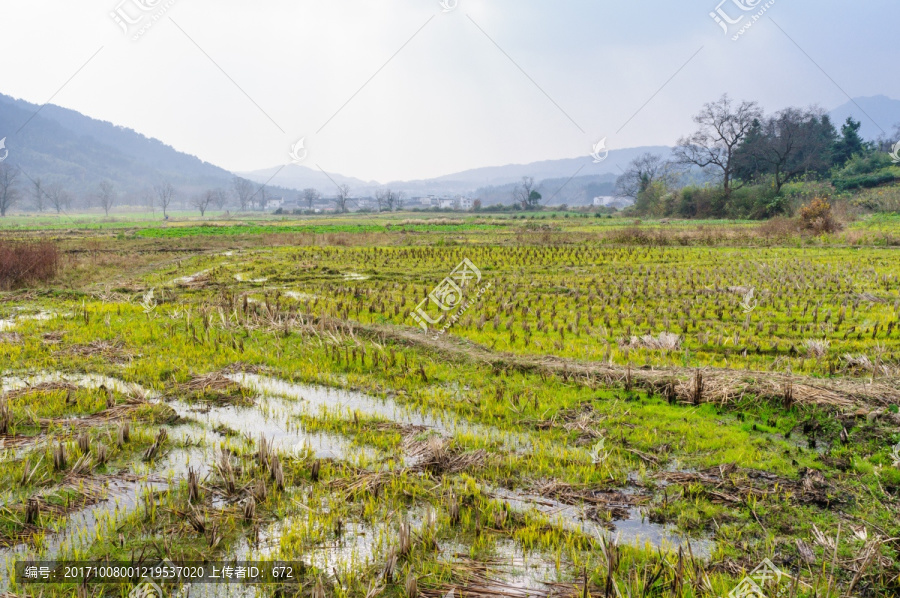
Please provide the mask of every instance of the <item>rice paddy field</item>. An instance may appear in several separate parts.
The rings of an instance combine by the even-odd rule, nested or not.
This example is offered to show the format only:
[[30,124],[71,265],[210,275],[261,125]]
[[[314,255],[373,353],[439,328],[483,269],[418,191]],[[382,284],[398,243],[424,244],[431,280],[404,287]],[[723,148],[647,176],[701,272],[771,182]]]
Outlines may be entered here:
[[128,596],[142,581],[29,584],[15,570],[17,561],[117,563],[280,561],[293,564],[293,578],[279,583],[182,584],[157,580],[166,596],[486,597],[874,597],[900,595],[900,255],[900,218],[862,220],[831,237],[794,237],[748,222],[646,222],[555,214],[439,218],[405,215],[202,221],[188,215],[167,224],[142,218],[11,219],[0,231],[3,240],[53,241],[64,256],[54,281],[0,293],[0,596]]

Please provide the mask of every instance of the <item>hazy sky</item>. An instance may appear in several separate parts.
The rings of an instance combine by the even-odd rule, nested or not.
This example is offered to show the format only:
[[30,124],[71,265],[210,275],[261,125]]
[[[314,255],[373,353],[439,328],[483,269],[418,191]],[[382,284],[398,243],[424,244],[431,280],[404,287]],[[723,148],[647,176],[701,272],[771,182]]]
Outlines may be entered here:
[[[736,42],[731,39],[767,3],[763,0],[725,0],[720,12],[731,19],[744,18],[726,34],[710,16],[719,0],[572,1],[446,0],[447,13],[438,0],[29,0],[0,0],[0,92],[36,103],[52,102],[136,130],[229,170],[242,171],[286,164],[291,146],[302,137],[309,152],[304,165],[380,182],[436,176],[469,168],[588,155],[594,142],[606,136],[609,149],[671,143],[692,129],[691,117],[703,103],[727,92],[736,98],[757,99],[766,109],[815,104],[831,109],[853,97],[883,94],[900,99],[897,62],[900,51],[900,3],[894,0],[800,2],[776,0]],[[126,35],[110,14],[119,9],[119,19],[137,21]],[[152,26],[132,40],[148,21]]]

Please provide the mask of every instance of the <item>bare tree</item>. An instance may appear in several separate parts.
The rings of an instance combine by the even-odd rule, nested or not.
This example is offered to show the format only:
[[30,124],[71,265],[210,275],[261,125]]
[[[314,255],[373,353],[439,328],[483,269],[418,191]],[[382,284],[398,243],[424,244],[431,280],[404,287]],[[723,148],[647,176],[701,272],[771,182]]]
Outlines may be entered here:
[[403,201],[403,192],[394,192],[389,188],[376,191],[376,199],[379,211],[393,211],[402,209]]
[[313,188],[307,188],[302,191],[302,196],[307,205],[310,212],[313,210],[314,203],[321,199],[321,195],[319,191]]
[[112,183],[109,181],[104,180],[99,184],[99,188],[97,196],[101,207],[103,208],[106,216],[108,216],[110,211],[116,200],[116,192]]
[[350,186],[343,184],[338,186],[338,190],[335,199],[336,211],[342,213],[347,212],[347,203],[350,197]]
[[623,174],[616,179],[616,197],[624,197],[637,198],[639,194],[649,188],[653,183],[660,181],[668,186],[674,184],[676,177],[674,165],[667,161],[660,155],[647,152],[637,157],[632,160]]
[[735,164],[734,158],[737,148],[750,131],[756,121],[762,117],[762,112],[757,103],[744,101],[735,106],[726,93],[718,101],[705,104],[702,110],[693,118],[700,128],[691,136],[680,139],[674,151],[677,161],[685,165],[693,165],[702,168],[712,167],[719,170],[726,198],[730,197],[734,187],[733,183]]
[[42,181],[40,177],[38,177],[32,180],[31,194],[32,204],[34,208],[39,212],[43,212],[45,208],[45,199]]
[[63,188],[62,184],[58,182],[54,182],[47,186],[45,192],[48,202],[52,208],[54,208],[57,214],[62,212],[71,205],[72,197],[67,190]]
[[269,200],[269,197],[265,185],[258,190],[257,194],[259,198],[258,201],[261,211],[266,211]]
[[191,201],[191,205],[196,208],[201,212],[201,217],[205,216],[205,213],[211,204],[212,205],[216,199],[216,190],[208,190],[192,197]]
[[19,169],[8,164],[0,163],[0,216],[6,216],[7,212],[17,203],[19,196],[19,190],[16,183],[19,173]]
[[164,216],[167,216],[167,211],[174,199],[176,194],[174,188],[170,182],[165,182],[154,187],[154,189],[158,203],[163,212]]
[[228,203],[229,199],[229,195],[227,190],[223,188],[217,188],[213,190],[213,197],[212,204],[215,208],[219,210],[223,210]]
[[144,204],[155,214],[156,206],[155,197],[154,192],[148,189],[144,189],[142,192],[142,199]]
[[232,187],[239,203],[241,211],[247,211],[251,199],[254,194],[253,183],[246,179],[239,177],[235,177],[232,181]]
[[387,206],[389,199],[388,199],[392,193],[390,189],[377,190],[375,196],[379,212],[390,209]]
[[533,177],[523,176],[521,184],[515,187],[513,194],[515,201],[520,204],[523,210],[533,210],[538,208],[542,197],[536,188]]

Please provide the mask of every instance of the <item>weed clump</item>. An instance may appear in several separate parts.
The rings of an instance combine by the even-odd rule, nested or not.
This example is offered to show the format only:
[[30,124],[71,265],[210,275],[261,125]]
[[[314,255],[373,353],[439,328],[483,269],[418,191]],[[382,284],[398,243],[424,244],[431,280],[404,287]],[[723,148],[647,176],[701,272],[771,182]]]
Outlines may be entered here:
[[60,253],[55,244],[48,242],[22,243],[0,242],[0,290],[6,290],[23,287],[42,282],[46,282],[55,277],[58,271],[60,262]]

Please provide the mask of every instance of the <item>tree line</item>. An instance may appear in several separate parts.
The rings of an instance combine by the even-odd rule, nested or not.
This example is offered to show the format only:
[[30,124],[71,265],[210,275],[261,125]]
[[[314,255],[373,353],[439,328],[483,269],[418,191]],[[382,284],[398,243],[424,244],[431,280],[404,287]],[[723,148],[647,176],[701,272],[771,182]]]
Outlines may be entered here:
[[875,186],[900,179],[900,173],[887,153],[900,135],[900,125],[893,139],[883,138],[876,142],[864,141],[859,133],[861,123],[850,117],[838,129],[821,108],[789,107],[767,116],[755,101],[735,102],[725,94],[719,100],[705,104],[693,119],[698,127],[693,133],[680,139],[669,158],[651,152],[635,158],[616,182],[616,195],[635,200],[631,211],[637,215],[709,218],[722,217],[767,218],[790,211],[793,207],[785,187],[791,183],[826,182],[839,191]]
[[[15,207],[41,213],[46,212],[65,213],[69,210],[100,207],[108,217],[110,211],[126,202],[131,207],[142,206],[154,212],[160,210],[165,218],[177,206],[197,209],[203,217],[210,210],[222,210],[232,208],[242,211],[267,210],[275,198],[265,186],[235,175],[228,187],[210,188],[199,192],[185,193],[166,179],[144,191],[140,197],[124,197],[110,180],[101,181],[93,192],[77,197],[60,181],[44,182],[40,177],[31,178],[15,166],[0,162],[0,216],[4,216]],[[354,202],[350,186],[344,184],[337,186],[332,197],[326,197],[316,188],[305,188],[296,195],[296,203],[312,213],[318,206],[332,205],[335,211],[341,213],[349,212]],[[396,211],[404,208],[405,194],[385,187],[377,191],[374,197],[378,211]]]

